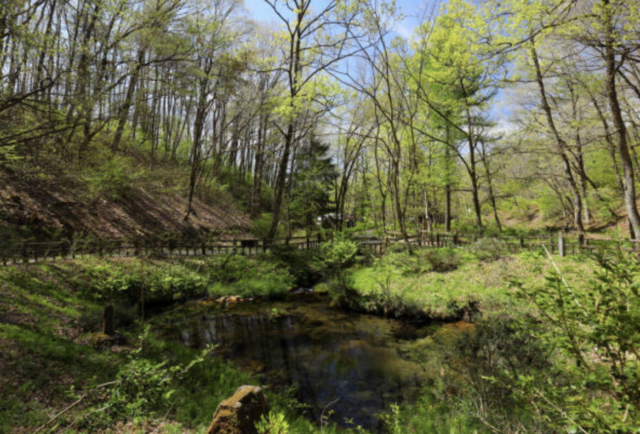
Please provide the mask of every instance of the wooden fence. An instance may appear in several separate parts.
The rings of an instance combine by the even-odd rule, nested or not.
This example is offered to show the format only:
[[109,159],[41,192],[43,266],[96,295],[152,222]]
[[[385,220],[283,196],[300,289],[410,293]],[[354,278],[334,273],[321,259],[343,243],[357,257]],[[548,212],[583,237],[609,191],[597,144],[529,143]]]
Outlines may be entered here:
[[[640,242],[633,240],[621,240],[594,238],[588,238],[583,235],[576,237],[568,237],[562,232],[557,233],[534,236],[524,236],[516,237],[512,236],[486,237],[485,240],[494,240],[501,244],[502,248],[514,253],[524,250],[542,250],[546,248],[550,253],[562,256],[577,254],[589,254],[601,252],[609,252],[640,253]],[[409,244],[418,247],[430,247],[435,248],[464,246],[472,244],[481,239],[477,236],[461,235],[454,233],[430,233],[425,231],[417,234],[413,234],[408,237]],[[370,248],[379,254],[385,253],[390,245],[399,242],[405,242],[399,237],[400,233],[388,232],[390,236],[383,240],[372,237],[359,237],[360,247]]]
[[[257,255],[288,246],[297,249],[316,249],[326,240],[320,233],[308,236],[287,238],[270,243],[256,238],[220,239],[172,239],[168,240],[146,239],[111,239],[44,242],[25,242],[0,246],[0,265],[9,265],[78,258],[90,256],[103,257],[145,257],[223,255],[233,253],[245,255]],[[494,237],[507,250],[514,253],[523,250],[536,250],[545,247],[549,252],[563,256],[571,254],[603,252],[640,252],[640,245],[637,241],[587,238],[583,236],[575,237],[567,237],[561,232],[557,234],[522,237]],[[436,233],[420,232],[409,237],[408,241],[412,246],[436,248],[465,246],[479,241],[477,237],[460,235],[453,233]],[[405,242],[395,233],[390,233],[384,240],[373,236],[355,235],[361,250],[368,249],[379,255],[386,253],[390,245]]]
[[129,240],[125,239],[110,239],[45,242],[25,242],[0,246],[0,265],[6,265],[33,263],[65,259],[73,259],[91,256],[102,257],[132,257],[136,256],[145,257],[221,255],[235,253],[245,255],[257,255],[288,246],[298,249],[317,249],[324,240],[320,234],[311,236],[299,237],[293,237],[271,243],[255,238],[244,238],[220,240],[194,239],[172,239],[168,240],[146,239]]

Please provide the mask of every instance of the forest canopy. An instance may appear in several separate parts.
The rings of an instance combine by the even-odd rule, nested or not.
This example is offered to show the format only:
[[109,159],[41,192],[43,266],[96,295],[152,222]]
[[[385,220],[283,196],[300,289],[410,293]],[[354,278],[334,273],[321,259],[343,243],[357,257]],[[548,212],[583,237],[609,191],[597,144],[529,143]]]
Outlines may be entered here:
[[[629,225],[628,236],[640,238],[640,219],[635,195],[640,168],[636,149],[640,141],[640,57],[640,4],[634,0],[452,0],[415,5],[415,10],[403,10],[393,2],[362,0],[264,0],[270,17],[259,17],[238,0],[7,0],[0,7],[0,166],[15,173],[64,174],[85,185],[93,195],[117,200],[128,188],[153,185],[175,191],[189,199],[183,218],[190,219],[194,196],[213,201],[221,195],[232,196],[252,218],[261,220],[265,237],[275,238],[280,230],[313,227],[318,217],[331,213],[341,226],[348,215],[357,222],[384,231],[395,229],[406,239],[411,230],[468,230],[483,234],[507,230],[561,227],[582,233],[594,229]],[[417,24],[411,33],[397,31],[409,15]]]

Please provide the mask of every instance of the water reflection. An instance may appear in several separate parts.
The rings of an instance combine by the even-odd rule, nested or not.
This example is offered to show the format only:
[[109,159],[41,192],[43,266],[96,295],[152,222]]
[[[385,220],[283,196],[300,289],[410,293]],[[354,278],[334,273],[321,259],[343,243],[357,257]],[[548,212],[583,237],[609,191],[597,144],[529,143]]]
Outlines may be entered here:
[[283,302],[264,304],[254,303],[240,304],[231,309],[223,309],[216,306],[190,308],[176,315],[167,318],[162,328],[164,336],[179,340],[190,347],[202,348],[211,343],[218,345],[217,352],[241,367],[263,376],[265,382],[276,385],[298,384],[299,399],[310,406],[310,416],[318,421],[322,410],[327,404],[339,398],[333,409],[332,421],[347,426],[346,419],[352,419],[355,424],[374,430],[381,428],[377,414],[387,410],[391,403],[415,399],[421,386],[428,378],[421,364],[411,360],[410,350],[412,343],[426,337],[434,328],[415,327],[392,320],[343,312],[333,309],[323,300],[303,303]]

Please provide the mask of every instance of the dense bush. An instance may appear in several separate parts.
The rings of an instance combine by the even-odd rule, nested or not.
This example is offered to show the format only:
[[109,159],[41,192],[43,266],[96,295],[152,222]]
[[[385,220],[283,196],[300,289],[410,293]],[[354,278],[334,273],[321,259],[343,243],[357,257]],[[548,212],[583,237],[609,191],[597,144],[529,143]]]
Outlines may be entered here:
[[559,273],[549,274],[547,286],[542,288],[518,283],[514,284],[523,299],[534,303],[538,308],[544,327],[539,334],[545,348],[553,348],[558,355],[556,368],[572,378],[567,384],[555,384],[553,388],[539,388],[532,386],[532,377],[521,377],[516,390],[532,404],[555,416],[554,427],[558,430],[578,429],[582,432],[615,433],[638,432],[640,421],[640,264],[634,256],[612,259],[600,258],[601,269],[587,288],[572,288]]
[[478,323],[471,333],[461,333],[447,351],[444,362],[449,375],[445,376],[447,389],[454,391],[471,405],[467,406],[468,416],[483,422],[488,427],[493,427],[500,432],[524,432],[549,433],[554,432],[548,421],[551,415],[539,408],[529,406],[527,400],[518,393],[514,392],[522,378],[528,378],[532,387],[541,388],[554,387],[567,379],[552,369],[553,347],[545,346],[541,340],[537,338],[535,329],[523,327],[521,322],[505,315],[486,318]]
[[426,262],[430,266],[430,271],[441,272],[445,272],[455,270],[461,266],[465,259],[464,254],[459,250],[448,248],[441,248],[439,249],[424,249],[420,254],[419,259]]
[[522,315],[516,318],[508,314],[490,316],[479,322],[472,333],[463,334],[449,349],[445,358],[447,388],[455,393],[466,405],[468,416],[475,418],[493,432],[564,433],[568,432],[617,434],[637,432],[640,425],[640,358],[640,290],[640,264],[633,258],[620,258],[614,261],[601,259],[601,269],[587,286],[572,288],[559,272],[555,271],[547,277],[546,285],[514,283],[520,297],[538,308],[536,315]]
[[331,242],[324,243],[321,248],[321,258],[329,277],[334,283],[335,289],[341,294],[345,294],[349,287],[348,283],[350,274],[349,268],[354,265],[358,249],[358,245],[344,234],[337,232]]
[[97,199],[103,197],[110,200],[114,200],[121,197],[140,180],[145,175],[144,170],[138,167],[135,162],[131,158],[119,155],[109,155],[104,158],[98,158],[100,163],[87,172],[85,179],[88,191],[91,199]]
[[476,256],[480,261],[496,260],[508,254],[508,249],[505,243],[496,238],[481,238],[466,248],[468,251]]
[[206,291],[208,282],[204,276],[183,266],[170,264],[162,267],[144,266],[132,268],[108,262],[84,267],[85,276],[90,282],[83,288],[92,297],[99,300],[115,300],[120,299],[137,300],[142,289],[147,301],[158,301],[175,300],[185,297],[203,295]]
[[468,258],[463,251],[457,249],[447,248],[434,249],[430,248],[415,249],[411,255],[405,248],[395,252],[391,251],[375,261],[373,265],[374,269],[383,271],[388,270],[395,270],[406,276],[431,272],[445,272],[454,270],[461,266]]

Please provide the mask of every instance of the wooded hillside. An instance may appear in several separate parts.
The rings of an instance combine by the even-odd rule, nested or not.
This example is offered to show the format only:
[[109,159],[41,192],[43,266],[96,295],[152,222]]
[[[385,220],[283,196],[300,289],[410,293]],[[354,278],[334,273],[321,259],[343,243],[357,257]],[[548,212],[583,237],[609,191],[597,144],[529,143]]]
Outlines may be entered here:
[[[364,1],[264,0],[270,16],[257,17],[237,0],[82,0],[74,4],[55,0],[5,1],[0,12],[0,163],[24,183],[31,183],[31,172],[49,186],[78,183],[90,200],[60,199],[64,203],[86,203],[91,212],[63,211],[77,221],[79,230],[91,232],[91,213],[144,215],[151,200],[172,214],[164,224],[160,211],[147,213],[149,227],[181,230],[178,213],[185,222],[202,217],[202,204],[217,206],[220,196],[235,201],[269,237],[315,226],[317,217],[331,213],[340,228],[346,218],[381,231],[398,230],[406,240],[409,231],[436,229],[496,233],[503,230],[564,229],[585,232],[628,221],[630,230],[615,235],[632,236],[640,232],[637,196],[640,89],[638,3],[630,0],[451,1],[421,9],[412,32],[398,32],[413,11],[401,11],[395,4]],[[106,226],[107,235],[139,231],[142,220]],[[65,226],[55,211],[44,211],[52,193],[38,203],[40,219]],[[152,196],[152,184],[180,196],[181,200]],[[30,216],[12,217],[20,205],[8,201],[9,221],[28,221]],[[3,189],[5,198],[23,194],[16,183]],[[105,199],[118,204],[111,210],[99,208]],[[213,222],[195,221],[193,227],[218,225]]]

